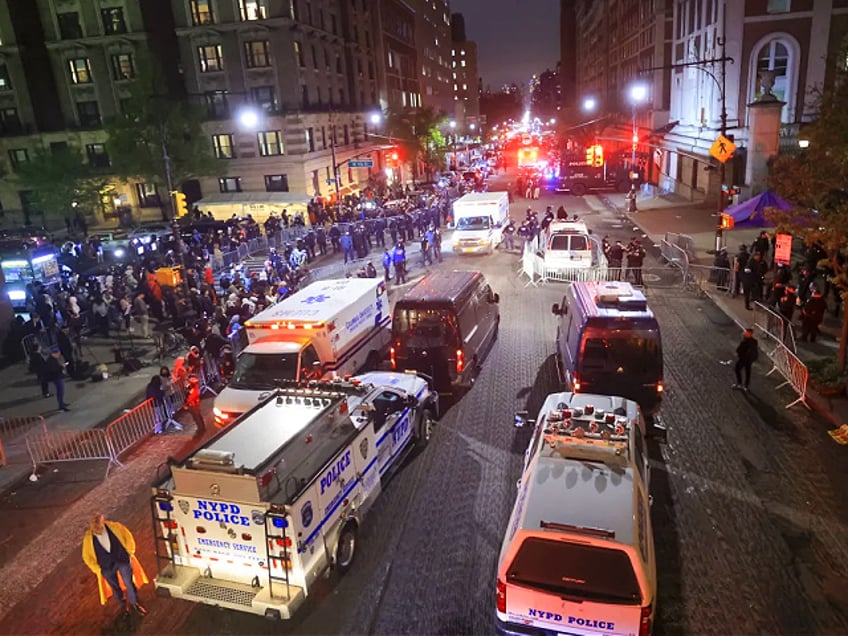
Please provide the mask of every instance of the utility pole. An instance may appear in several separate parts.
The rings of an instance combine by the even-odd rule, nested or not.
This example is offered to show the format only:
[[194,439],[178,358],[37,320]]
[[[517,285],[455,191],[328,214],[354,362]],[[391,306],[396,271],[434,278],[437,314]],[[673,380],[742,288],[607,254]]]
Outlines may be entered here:
[[336,196],[337,218],[341,219],[342,208],[340,195],[339,174],[339,168],[336,157],[336,125],[332,112],[331,115],[330,121],[331,143],[331,161],[333,168],[333,179],[335,194]]
[[[721,102],[720,125],[721,130],[720,133],[722,137],[726,137],[727,129],[726,88],[726,64],[728,60],[726,53],[726,5],[722,5],[722,36],[717,38],[717,42],[721,49],[721,54],[720,58],[721,70],[720,96]],[[722,216],[724,212],[725,200],[724,190],[726,177],[726,168],[725,161],[719,161],[720,186],[719,191],[718,222],[716,230],[715,243],[715,250],[717,254],[721,250],[723,242],[723,237]]]

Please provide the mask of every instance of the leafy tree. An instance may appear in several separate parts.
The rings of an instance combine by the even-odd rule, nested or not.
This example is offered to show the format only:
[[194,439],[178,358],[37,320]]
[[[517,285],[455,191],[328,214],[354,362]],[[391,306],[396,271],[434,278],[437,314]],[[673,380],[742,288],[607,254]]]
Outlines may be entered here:
[[224,163],[214,157],[209,138],[202,129],[203,113],[194,105],[185,100],[167,94],[158,88],[165,84],[161,74],[152,65],[141,66],[138,77],[132,83],[129,90],[131,95],[123,112],[106,123],[105,127],[109,137],[106,145],[116,176],[125,181],[140,179],[156,185],[160,192],[166,191],[168,186],[164,156],[168,154],[172,188],[178,189],[183,182],[203,176],[218,176],[224,173]]
[[385,115],[387,136],[401,148],[404,158],[410,161],[417,167],[419,162],[423,164],[425,173],[430,180],[433,174],[443,162],[446,149],[445,139],[439,129],[446,119],[445,114],[435,111],[431,106],[411,111],[390,109]]
[[46,226],[48,217],[67,218],[78,211],[85,215],[91,215],[101,204],[101,196],[108,186],[109,178],[85,162],[80,151],[72,147],[68,147],[62,150],[54,152],[40,151],[29,161],[19,165],[16,171],[21,189],[31,192],[29,199],[35,209],[41,212],[42,224]]
[[784,231],[803,241],[806,246],[819,245],[827,256],[818,264],[833,271],[831,282],[839,291],[843,304],[843,319],[837,361],[840,368],[845,369],[848,340],[848,314],[844,309],[848,300],[848,176],[848,73],[842,72],[829,89],[817,95],[819,119],[803,128],[802,137],[809,140],[809,147],[795,152],[782,154],[771,161],[769,182],[771,187],[793,204],[794,208],[786,212],[771,210],[768,215],[778,224],[778,231]]

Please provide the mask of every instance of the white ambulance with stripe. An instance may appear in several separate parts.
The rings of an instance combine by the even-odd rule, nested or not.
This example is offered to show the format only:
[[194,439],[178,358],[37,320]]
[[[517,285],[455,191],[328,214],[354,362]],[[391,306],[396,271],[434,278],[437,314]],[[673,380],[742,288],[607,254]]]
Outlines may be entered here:
[[415,442],[424,444],[429,440],[438,399],[423,378],[413,374],[374,371],[346,381],[312,382],[306,387],[281,388],[183,460],[170,466],[170,474],[154,487],[152,510],[156,531],[157,593],[279,619],[289,619],[310,593],[316,580],[331,566],[345,572],[354,562],[362,519],[382,489],[385,479]]
[[227,426],[239,415],[251,409],[281,382],[342,377],[377,367],[386,354],[391,337],[391,309],[385,283],[382,279],[351,278],[318,281],[258,314],[245,323],[249,344],[239,353],[232,379],[215,399],[214,411],[216,426]]
[[547,397],[535,425],[533,437],[525,455],[525,465],[518,487],[518,494],[499,555],[496,586],[496,628],[506,634],[593,636],[648,636],[652,629],[656,605],[657,586],[654,542],[650,516],[649,467],[645,444],[645,423],[637,403],[623,398],[590,394],[558,393]]

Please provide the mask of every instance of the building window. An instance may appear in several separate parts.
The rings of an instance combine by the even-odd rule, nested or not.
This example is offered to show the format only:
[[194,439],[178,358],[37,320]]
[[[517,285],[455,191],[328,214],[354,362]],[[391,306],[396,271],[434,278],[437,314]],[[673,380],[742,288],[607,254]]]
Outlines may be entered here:
[[316,47],[313,44],[311,47],[311,51],[313,63],[313,68],[316,70],[320,69],[319,68],[319,63],[317,51]]
[[97,101],[82,101],[76,103],[77,113],[78,113],[79,123],[82,128],[97,128],[101,126],[101,118]]
[[289,190],[287,175],[283,174],[278,175],[265,175],[265,183],[266,191],[271,192],[288,192]]
[[89,58],[76,58],[68,61],[70,72],[71,80],[73,84],[88,84],[92,82],[92,78]]
[[309,95],[308,86],[305,84],[301,85],[302,98],[302,102],[303,106],[308,106],[310,102],[309,99]]
[[783,13],[788,12],[792,9],[790,7],[791,3],[790,0],[768,0],[767,7],[767,13]]
[[219,45],[198,46],[198,54],[201,73],[210,73],[223,71],[222,47],[219,43]]
[[207,115],[211,119],[227,119],[230,115],[230,110],[228,100],[228,94],[226,90],[217,90],[213,91],[208,91],[204,93],[204,99]]
[[219,159],[232,159],[236,157],[234,149],[233,136],[232,134],[217,134],[212,136],[214,156]]
[[314,152],[315,150],[314,128],[308,127],[305,131],[306,140],[307,144],[307,152]]
[[281,131],[262,131],[257,134],[260,156],[275,156],[284,154],[284,147]]
[[0,91],[8,91],[12,89],[7,66],[5,65],[0,65]]
[[242,21],[250,21],[266,19],[268,16],[268,0],[239,0],[240,15]]
[[771,93],[779,100],[787,102],[782,112],[782,122],[787,123],[792,121],[794,109],[794,86],[796,85],[798,60],[797,46],[785,39],[773,38],[762,43],[760,47],[755,47],[752,53],[752,66],[750,94],[753,102],[760,98],[763,93],[762,86],[762,79],[764,75],[773,78]]
[[101,16],[105,35],[110,35],[127,33],[127,28],[124,16],[123,8],[114,7],[110,8],[101,9]]
[[302,45],[299,41],[295,41],[294,46],[295,56],[298,63],[298,66],[302,68],[305,67],[305,62],[303,52]]
[[161,207],[161,201],[155,185],[147,183],[136,183],[136,192],[140,208]]
[[215,22],[213,8],[211,0],[190,0],[190,7],[192,19],[192,24],[195,26],[207,24],[212,24]]
[[271,66],[270,49],[269,43],[266,39],[261,41],[249,41],[244,43],[245,60],[247,68],[262,68]]
[[13,107],[7,107],[5,108],[0,108],[0,133],[16,133],[21,132],[23,127],[19,117],[17,108]]
[[322,126],[321,130],[322,144],[322,148],[326,151],[327,145],[326,127]]
[[106,168],[110,167],[110,161],[104,144],[100,143],[86,144],[86,154],[89,165],[95,168]]
[[221,193],[225,193],[242,192],[241,177],[223,177],[219,179],[219,188]]
[[83,37],[81,25],[79,21],[79,17],[77,12],[66,12],[57,14],[57,21],[60,37],[62,39],[77,39]]
[[135,75],[134,61],[132,54],[117,54],[111,56],[112,64],[113,79],[119,81],[132,79]]
[[297,0],[288,0],[289,4],[289,14],[292,20],[297,21],[299,20],[298,15],[297,4]]
[[331,32],[333,35],[337,35],[338,33],[337,19],[336,15],[331,13],[330,15],[331,27]]
[[258,108],[267,113],[277,113],[279,109],[274,86],[259,86],[250,89],[251,100]]
[[10,149],[8,152],[11,165],[15,171],[20,165],[29,161],[28,150],[24,148],[18,149]]
[[343,71],[342,62],[341,56],[337,53],[335,59],[336,74],[342,74]]

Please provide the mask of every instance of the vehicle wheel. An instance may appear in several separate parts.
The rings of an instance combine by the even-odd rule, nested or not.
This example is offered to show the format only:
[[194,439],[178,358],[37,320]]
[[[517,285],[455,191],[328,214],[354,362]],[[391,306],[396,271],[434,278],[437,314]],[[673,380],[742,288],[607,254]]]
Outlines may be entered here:
[[576,183],[571,188],[571,192],[576,196],[583,196],[587,193],[587,189],[586,185],[581,183]]
[[425,409],[422,414],[419,424],[416,430],[416,445],[422,448],[428,444],[431,438],[434,420],[432,412],[428,409]]
[[356,554],[357,538],[357,527],[355,523],[351,521],[345,525],[340,534],[336,551],[336,568],[340,573],[344,573],[348,571],[352,565]]

